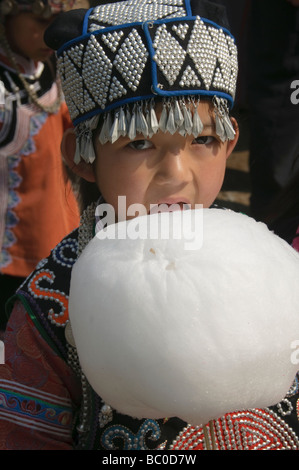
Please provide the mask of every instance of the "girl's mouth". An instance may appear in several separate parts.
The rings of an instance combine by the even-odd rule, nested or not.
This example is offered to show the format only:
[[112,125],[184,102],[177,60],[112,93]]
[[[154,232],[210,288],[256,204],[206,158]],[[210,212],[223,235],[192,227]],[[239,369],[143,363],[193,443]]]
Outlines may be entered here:
[[190,203],[185,201],[178,200],[176,201],[161,201],[157,204],[151,204],[149,214],[152,214],[164,212],[169,212],[180,211],[189,210],[191,209],[191,205]]

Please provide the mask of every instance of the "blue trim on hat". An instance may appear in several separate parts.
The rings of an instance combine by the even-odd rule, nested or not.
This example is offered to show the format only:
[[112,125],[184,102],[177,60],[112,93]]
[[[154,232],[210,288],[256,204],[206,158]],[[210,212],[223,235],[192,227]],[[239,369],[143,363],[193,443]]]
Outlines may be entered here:
[[107,106],[105,109],[99,108],[97,108],[89,112],[78,118],[73,119],[73,123],[75,126],[86,120],[87,120],[98,114],[104,114],[115,109],[117,109],[127,105],[128,104],[133,104],[137,102],[148,100],[149,100],[153,98],[158,95],[152,94],[148,94],[150,95],[141,95],[137,97],[128,98],[117,102]]
[[[187,16],[171,18],[167,18],[155,20],[149,20],[141,24],[147,25],[145,24],[162,24],[181,21],[181,22],[190,21],[196,21],[197,18],[200,18],[203,22],[211,25],[216,28],[216,29],[221,30],[228,35],[235,41],[235,38],[230,31],[226,28],[219,25],[213,21],[205,18],[198,15],[194,16]],[[101,31],[103,30],[98,30]]]
[[230,109],[232,109],[234,103],[231,96],[223,92],[200,90],[196,91],[192,90],[188,91],[182,91],[181,93],[175,92],[163,92],[158,88],[156,93],[151,94],[147,95],[141,95],[137,97],[133,97],[122,100],[107,106],[105,109],[97,108],[89,112],[78,118],[73,119],[73,123],[75,126],[93,117],[98,114],[105,114],[110,111],[120,108],[124,106],[134,104],[134,103],[152,99],[158,96],[162,97],[194,96],[198,95],[203,96],[204,94],[208,98],[215,96],[226,99],[231,104]]
[[91,13],[94,9],[94,7],[89,9],[88,10],[85,15],[83,23],[82,31],[82,35],[83,35],[87,34],[88,22],[89,17]]
[[190,2],[190,0],[185,0],[185,9],[186,7],[187,16],[192,16],[192,12]]

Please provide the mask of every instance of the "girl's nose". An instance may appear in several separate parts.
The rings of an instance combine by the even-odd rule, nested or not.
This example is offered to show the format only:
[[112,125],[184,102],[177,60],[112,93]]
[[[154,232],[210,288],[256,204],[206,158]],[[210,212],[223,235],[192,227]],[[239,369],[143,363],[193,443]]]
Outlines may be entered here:
[[161,184],[184,185],[192,180],[192,170],[190,164],[190,159],[187,154],[181,147],[177,149],[169,150],[163,152],[160,159],[156,175],[156,181]]

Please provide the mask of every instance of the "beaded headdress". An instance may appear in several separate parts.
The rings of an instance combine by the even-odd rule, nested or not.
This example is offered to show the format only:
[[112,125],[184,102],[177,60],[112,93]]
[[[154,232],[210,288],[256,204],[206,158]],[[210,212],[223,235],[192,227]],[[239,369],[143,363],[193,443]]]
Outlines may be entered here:
[[[100,4],[89,10],[76,10],[61,15],[46,31],[45,40],[48,45],[57,51],[58,67],[65,97],[77,134],[76,164],[82,158],[89,163],[95,159],[92,143],[92,131],[100,125],[99,139],[102,144],[108,141],[113,142],[125,134],[132,140],[138,132],[146,137],[151,136],[159,130],[166,132],[199,135],[203,127],[196,109],[201,98],[212,100],[215,109],[216,131],[222,141],[234,138],[235,133],[228,114],[234,100],[238,68],[237,51],[234,39],[227,27],[225,11],[222,6],[203,0],[124,0],[119,2]],[[155,111],[155,103],[158,98],[162,103],[162,113],[158,121]]]

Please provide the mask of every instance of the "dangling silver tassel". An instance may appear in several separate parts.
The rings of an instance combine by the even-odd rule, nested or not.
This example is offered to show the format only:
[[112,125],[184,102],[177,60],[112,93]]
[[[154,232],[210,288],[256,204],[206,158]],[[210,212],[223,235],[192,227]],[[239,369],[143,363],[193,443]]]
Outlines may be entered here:
[[75,127],[76,139],[76,146],[74,158],[74,163],[78,165],[81,159],[82,149],[82,137],[83,133],[85,130],[85,123],[80,123]]
[[101,115],[97,114],[87,121],[88,125],[93,132],[97,127],[99,122],[100,116]]
[[[185,98],[164,98],[162,105],[162,112],[158,122],[155,107],[155,100],[135,103],[132,109],[128,104],[125,109],[122,107],[114,111],[113,122],[112,119],[112,111],[104,114],[102,126],[98,137],[101,144],[103,145],[109,141],[113,144],[121,136],[128,136],[130,140],[135,140],[137,132],[146,137],[150,137],[159,131],[168,132],[172,135],[178,131],[182,136],[191,135],[197,137],[203,132],[203,124],[198,113],[199,98],[189,97]],[[93,162],[95,158],[95,154],[93,146],[93,131],[98,125],[100,115],[97,115],[81,124],[76,127],[76,148],[74,158],[75,163],[78,164],[82,158],[89,163]],[[235,131],[229,116],[227,101],[214,95],[213,101],[215,116],[216,133],[220,138],[222,142],[229,140],[233,140],[235,136]]]
[[158,132],[159,128],[159,123],[156,114],[155,109],[155,105],[154,100],[151,100],[150,106],[150,110],[149,114],[150,118],[150,125],[151,131],[155,134]]
[[119,113],[119,135],[124,136],[126,136],[127,132],[127,121],[125,113],[123,108],[121,106]]
[[130,140],[134,140],[136,136],[136,106],[134,105],[131,115],[131,118],[128,131],[128,136]]
[[88,163],[93,163],[96,158],[93,143],[93,131],[97,128],[99,120],[99,116],[97,115],[92,118],[77,126],[76,131],[75,129],[77,135],[76,140],[76,147],[74,159],[75,164],[79,163],[81,158]]
[[194,111],[193,117],[193,121],[192,134],[195,136],[193,137],[197,137],[201,134],[203,130],[203,124],[199,116],[196,108]]
[[199,116],[198,111],[199,99],[196,104],[194,99],[193,102],[194,107],[193,118],[193,122],[192,133],[194,137],[197,137],[202,133],[203,129],[203,124]]
[[227,140],[233,140],[235,137],[235,131],[233,127],[232,123],[229,117],[229,113],[228,108],[226,101],[215,96],[213,99],[215,113],[216,129],[217,134],[223,142]]
[[114,120],[109,133],[109,140],[112,144],[113,143],[119,138],[119,114],[120,113],[116,112],[114,118]]
[[88,149],[87,140],[88,138],[87,133],[84,132],[81,136],[80,141],[81,158],[86,161],[88,160],[87,149]]
[[229,117],[229,110],[226,99],[221,98],[220,100],[221,104],[223,123],[226,134],[228,140],[233,140],[235,137],[235,131],[232,124],[231,120]]
[[171,101],[168,105],[169,110],[168,117],[166,125],[166,131],[167,131],[172,135],[175,133],[177,128],[175,122],[174,116],[174,112],[173,107]]
[[87,163],[93,163],[96,157],[94,149],[93,140],[93,131],[97,128],[99,121],[99,115],[97,115],[85,122],[86,126],[89,129],[86,129],[86,133],[84,134],[85,138],[85,147],[83,152],[82,157]]
[[104,115],[104,121],[102,125],[101,131],[98,138],[101,144],[103,145],[109,141],[109,137],[111,126],[111,117],[110,112],[109,112]]
[[147,123],[148,131],[148,137],[150,138],[152,137],[154,133],[152,128],[151,125],[151,118],[150,114],[149,105],[147,101],[145,104],[145,118]]
[[163,105],[162,112],[160,117],[159,124],[159,128],[162,132],[166,132],[167,120],[167,105],[165,100],[163,103]]
[[223,117],[223,123],[227,137],[228,140],[233,140],[235,137],[235,131],[233,127],[232,123],[228,115],[228,114],[225,113]]
[[179,102],[176,98],[174,101],[174,120],[177,127],[178,128],[180,128],[182,126],[184,119],[184,117],[180,107]]
[[131,120],[131,113],[129,105],[126,106],[125,117],[126,117],[127,133],[128,133]]
[[223,123],[222,118],[220,114],[216,109],[215,111],[215,118],[216,134],[218,135],[222,142],[224,142],[226,139],[226,134]]
[[148,136],[148,127],[146,119],[143,113],[142,105],[141,104],[137,107],[136,122],[136,132],[141,134],[146,137]]
[[102,125],[101,131],[98,138],[99,142],[103,145],[108,141],[108,137],[105,130],[105,119],[104,117],[104,121]]
[[223,121],[223,113],[220,100],[218,97],[214,96],[213,100],[215,117],[215,127],[216,133],[219,137],[222,142],[225,142],[226,140],[227,139]]
[[184,136],[187,134],[190,135],[192,132],[193,123],[192,119],[192,115],[190,110],[186,105],[185,101],[182,101],[182,110],[184,119],[182,127],[179,129],[179,133]]
[[153,98],[150,102],[146,101],[145,104],[145,117],[147,125],[148,131],[147,137],[151,138],[154,134],[156,134],[159,129],[159,123],[156,114],[154,106],[154,101]]
[[92,163],[95,161],[96,157],[93,144],[92,137],[91,135],[90,137],[86,143],[87,143],[86,150],[86,156],[87,154],[86,160],[83,156],[83,158],[87,163]]

